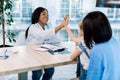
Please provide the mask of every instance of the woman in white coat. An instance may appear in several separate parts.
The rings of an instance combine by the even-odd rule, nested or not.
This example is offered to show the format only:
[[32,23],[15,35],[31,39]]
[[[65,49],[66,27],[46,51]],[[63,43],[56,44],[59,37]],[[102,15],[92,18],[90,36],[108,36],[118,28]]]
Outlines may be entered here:
[[[56,33],[61,29],[64,27],[64,21],[58,26],[52,29],[51,27],[51,30],[48,24],[47,26],[48,18],[48,10],[42,7],[39,7],[33,12],[32,17],[31,24],[26,31],[25,37],[26,39],[26,44],[34,44],[49,43],[53,43],[51,44],[58,43],[59,41],[57,36],[56,38]],[[44,69],[44,73],[42,79],[43,80],[50,80],[52,77],[54,73],[54,68],[47,68],[49,69]],[[39,80],[42,74],[42,71],[40,70],[34,70],[36,71],[32,71],[32,80]]]

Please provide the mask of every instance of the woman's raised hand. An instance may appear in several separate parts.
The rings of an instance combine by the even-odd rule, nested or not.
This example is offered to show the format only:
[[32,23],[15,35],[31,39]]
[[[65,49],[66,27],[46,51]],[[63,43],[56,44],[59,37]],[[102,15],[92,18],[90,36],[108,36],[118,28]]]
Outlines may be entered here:
[[63,28],[68,25],[69,19],[69,14],[68,14],[66,15],[65,15],[63,20],[61,24],[62,28]]
[[68,27],[69,21],[69,14],[67,14],[64,18],[64,27]]

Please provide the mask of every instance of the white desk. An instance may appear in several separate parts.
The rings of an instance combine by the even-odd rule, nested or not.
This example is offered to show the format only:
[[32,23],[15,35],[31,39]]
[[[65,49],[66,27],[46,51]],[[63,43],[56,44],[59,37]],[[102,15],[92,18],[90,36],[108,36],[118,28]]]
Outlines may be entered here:
[[[5,75],[9,74],[20,73],[29,71],[34,70],[47,68],[59,66],[70,64],[77,63],[76,59],[75,61],[71,61],[69,57],[71,55],[69,54],[64,54],[60,55],[62,54],[51,55],[51,54],[47,52],[43,52],[37,51],[34,49],[38,47],[41,45],[30,45],[28,46],[21,46],[4,48],[0,48],[0,52],[6,49],[8,49],[8,52],[9,58],[5,60],[1,59],[0,60],[0,75]],[[13,53],[12,50],[16,50],[17,52],[18,53]],[[68,46],[69,44],[70,43],[65,44],[64,42],[63,45]],[[68,47],[72,49],[74,49],[70,47],[70,46]],[[73,47],[73,45],[71,46]]]

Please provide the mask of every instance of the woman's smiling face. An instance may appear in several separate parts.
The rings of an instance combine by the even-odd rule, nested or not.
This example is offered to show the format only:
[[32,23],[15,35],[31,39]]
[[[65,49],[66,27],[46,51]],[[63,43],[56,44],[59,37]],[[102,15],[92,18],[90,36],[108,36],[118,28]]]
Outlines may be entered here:
[[45,9],[43,12],[42,11],[39,17],[39,23],[43,25],[45,25],[47,23],[48,19],[48,13]]

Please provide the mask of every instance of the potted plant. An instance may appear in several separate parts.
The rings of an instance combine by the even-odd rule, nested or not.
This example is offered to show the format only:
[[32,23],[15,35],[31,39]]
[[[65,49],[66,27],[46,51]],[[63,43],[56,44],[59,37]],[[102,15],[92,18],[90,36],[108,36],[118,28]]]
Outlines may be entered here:
[[[12,25],[11,24],[13,21],[11,13],[13,5],[12,6],[12,1],[10,0],[0,0],[0,24],[2,28],[2,37],[3,45],[2,43],[1,48],[3,46],[4,47],[8,46],[4,43],[6,43],[6,39],[5,39],[7,36],[10,42],[14,41],[15,43],[15,40],[13,36],[14,36],[16,35],[9,30],[7,32],[5,29],[5,24],[7,23],[8,25]],[[5,18],[6,18],[6,19],[5,20]],[[7,22],[6,22],[6,21],[7,21]]]

